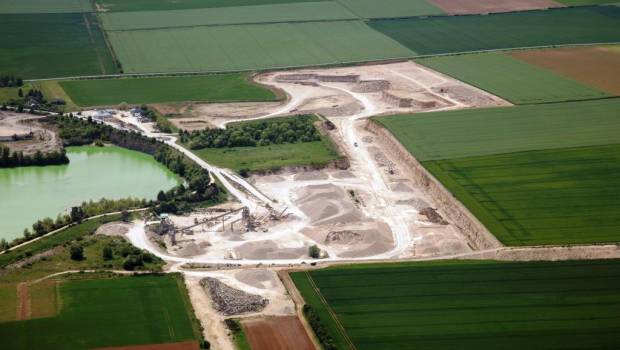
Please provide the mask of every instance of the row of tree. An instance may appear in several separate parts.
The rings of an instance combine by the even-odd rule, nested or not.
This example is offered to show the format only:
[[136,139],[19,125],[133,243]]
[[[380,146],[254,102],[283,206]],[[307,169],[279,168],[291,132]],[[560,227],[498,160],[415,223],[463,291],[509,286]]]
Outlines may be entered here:
[[185,131],[180,131],[180,138],[182,142],[188,144],[191,149],[235,147],[247,147],[264,146],[272,144],[278,144],[319,141],[321,136],[313,124],[315,117],[308,115],[301,115],[294,117],[233,124],[224,129],[215,128],[189,132]]
[[0,88],[7,87],[19,87],[23,86],[23,80],[22,78],[9,75],[0,75]]
[[4,250],[41,236],[60,228],[74,223],[78,223],[87,218],[106,213],[119,211],[126,212],[127,210],[145,207],[153,203],[142,199],[126,198],[128,199],[113,200],[103,199],[96,201],[83,202],[80,206],[72,207],[70,212],[66,214],[59,214],[55,220],[49,217],[39,220],[32,225],[32,230],[25,229],[23,233],[23,237],[17,238],[10,242],[3,239],[0,240],[0,250]]
[[56,165],[69,163],[69,160],[64,150],[43,153],[38,149],[33,155],[27,155],[20,151],[12,151],[7,147],[0,144],[0,168],[27,166],[33,166]]

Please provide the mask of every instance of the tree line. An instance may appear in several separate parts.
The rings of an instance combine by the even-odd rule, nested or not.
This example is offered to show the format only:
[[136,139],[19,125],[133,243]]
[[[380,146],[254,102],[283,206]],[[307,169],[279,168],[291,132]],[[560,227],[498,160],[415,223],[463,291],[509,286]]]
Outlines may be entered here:
[[22,78],[9,75],[0,75],[0,88],[7,87],[19,87],[23,86],[23,80]]
[[189,132],[185,131],[180,131],[180,139],[192,149],[234,147],[251,147],[290,143],[309,142],[320,140],[320,135],[313,123],[316,118],[310,115],[294,116],[296,117],[274,119],[233,124],[230,125],[225,129],[214,128]]
[[68,164],[69,160],[64,150],[43,153],[38,149],[33,155],[27,155],[20,151],[12,151],[7,147],[0,144],[0,168],[27,166],[36,166],[55,165]]

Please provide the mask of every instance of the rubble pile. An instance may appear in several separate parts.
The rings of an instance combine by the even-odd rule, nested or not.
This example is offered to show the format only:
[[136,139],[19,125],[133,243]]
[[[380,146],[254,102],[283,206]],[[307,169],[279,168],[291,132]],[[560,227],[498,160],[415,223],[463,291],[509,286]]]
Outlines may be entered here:
[[248,293],[231,287],[221,282],[215,278],[208,277],[201,280],[200,283],[203,288],[209,292],[213,301],[213,305],[216,310],[227,316],[262,311],[267,305],[269,301],[261,296]]
[[436,210],[430,207],[426,207],[419,211],[420,214],[426,216],[431,223],[442,225],[448,225],[449,223],[445,220],[443,218]]

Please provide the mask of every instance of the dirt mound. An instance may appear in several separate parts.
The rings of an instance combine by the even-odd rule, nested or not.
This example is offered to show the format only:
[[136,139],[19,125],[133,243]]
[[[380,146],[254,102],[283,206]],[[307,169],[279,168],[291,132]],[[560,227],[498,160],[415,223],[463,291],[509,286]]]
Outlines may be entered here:
[[269,301],[261,296],[248,293],[231,287],[219,281],[218,279],[208,277],[201,280],[200,283],[203,288],[208,291],[212,298],[214,309],[227,316],[236,315],[254,312],[260,312],[266,307]]
[[352,90],[353,92],[362,93],[371,93],[380,92],[388,89],[391,87],[391,83],[386,80],[363,80],[358,83]]
[[182,257],[191,257],[201,255],[205,253],[206,251],[204,248],[197,244],[193,242],[192,242],[182,246],[179,250],[176,251],[176,255]]
[[431,223],[443,225],[448,225],[449,223],[445,220],[443,218],[436,210],[430,207],[422,208],[419,212],[421,215],[426,216]]
[[329,232],[324,242],[329,245],[333,243],[338,244],[350,244],[362,241],[363,239],[362,235],[352,231],[347,230],[343,231],[333,231]]
[[322,225],[336,223],[343,223],[360,221],[363,217],[362,213],[358,210],[343,189],[334,185],[328,184],[324,185],[315,185],[303,187],[296,192],[297,198],[296,203],[301,210],[309,217],[313,225]]
[[398,192],[405,192],[409,193],[413,192],[413,189],[402,182],[400,182],[396,184],[391,186],[392,190]]
[[264,259],[295,259],[300,258],[307,254],[307,247],[293,248],[285,248],[281,247],[275,242],[271,240],[266,240],[262,241],[248,242],[239,246],[235,250],[238,257],[244,259],[251,259],[255,260]]

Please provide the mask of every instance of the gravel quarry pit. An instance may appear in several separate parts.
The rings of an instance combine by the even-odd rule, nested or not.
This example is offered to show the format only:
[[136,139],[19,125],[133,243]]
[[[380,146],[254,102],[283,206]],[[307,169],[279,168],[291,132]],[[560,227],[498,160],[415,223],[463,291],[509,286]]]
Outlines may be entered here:
[[204,103],[168,105],[155,105],[156,109],[163,113],[175,115],[171,120],[178,128],[189,130],[197,130],[209,127],[224,127],[228,123],[232,122],[298,114],[307,114],[316,113],[329,117],[356,116],[364,111],[364,105],[347,91],[363,95],[369,98],[375,106],[376,114],[392,114],[458,108],[502,106],[510,105],[508,102],[474,87],[412,62],[408,61],[397,63],[355,66],[351,67],[310,69],[263,73],[254,77],[255,82],[284,91],[288,101],[280,102]]

